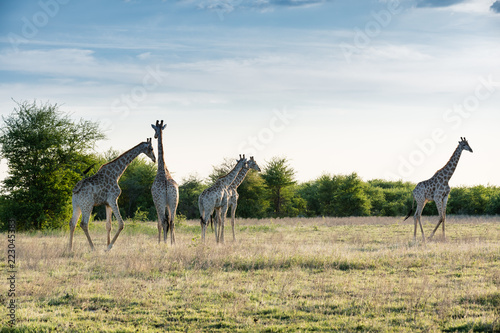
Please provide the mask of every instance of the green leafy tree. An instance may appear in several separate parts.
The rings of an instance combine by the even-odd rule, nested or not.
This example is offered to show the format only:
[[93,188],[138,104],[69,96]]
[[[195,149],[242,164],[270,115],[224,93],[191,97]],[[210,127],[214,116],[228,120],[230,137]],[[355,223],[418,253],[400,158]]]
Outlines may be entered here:
[[495,195],[495,191],[494,187],[481,185],[477,185],[470,188],[471,196],[470,200],[472,208],[471,214],[476,215],[480,215],[487,214],[488,207],[493,199]]
[[461,185],[460,187],[456,187],[451,189],[449,197],[447,204],[447,213],[452,214],[471,214],[471,209],[469,201],[470,193],[470,189]]
[[369,216],[371,207],[370,200],[366,193],[367,185],[359,177],[355,172],[349,175],[323,175],[319,180],[319,186],[318,190],[319,198],[322,207],[323,215],[328,216]]
[[294,194],[293,187],[296,183],[295,178],[295,170],[290,166],[287,158],[274,157],[264,166],[262,176],[269,191],[272,211],[272,214],[279,217],[285,216],[285,212],[284,207],[291,202]]
[[[370,200],[371,207],[370,212],[370,216],[385,216],[387,209],[387,205],[385,198],[385,194],[386,190],[382,188],[377,186],[372,186],[369,181],[367,187],[366,192]],[[408,210],[408,207],[405,208]]]
[[58,105],[42,104],[24,102],[17,105],[12,113],[6,117],[2,117],[4,123],[0,130],[0,141],[2,157],[7,160],[8,168],[8,174],[2,185],[2,200],[1,219],[4,223],[10,219],[15,219],[19,228],[24,229],[30,229],[53,228],[58,227],[68,220],[71,214],[71,191],[76,182],[82,178],[83,171],[91,164],[95,162],[95,156],[91,154],[96,142],[104,138],[104,134],[100,129],[98,123],[81,119],[75,123],[69,115],[60,111]]
[[[265,218],[270,205],[268,191],[263,178],[262,178],[260,173],[254,170],[250,170],[247,174],[245,179],[241,185],[237,189],[239,195],[238,204],[236,212],[236,217],[251,218]],[[228,211],[228,215],[230,215],[230,211]]]
[[185,179],[184,178],[179,188],[179,202],[177,210],[178,214],[181,214],[185,216],[189,219],[199,219],[200,217],[199,209],[198,204],[198,198],[202,191],[207,187],[197,176],[192,175]]
[[297,186],[297,195],[302,198],[305,202],[305,207],[303,213],[305,216],[310,217],[321,216],[321,205],[318,196],[318,188],[319,186],[318,181],[310,181],[301,184]]
[[337,176],[331,176],[326,174],[323,175],[317,180],[318,186],[317,194],[320,208],[320,214],[324,216],[339,216],[340,214],[339,209],[342,207],[338,207],[339,204],[337,198],[337,194],[339,190],[339,182]]
[[477,185],[478,186],[467,187],[461,186],[451,190],[447,208],[448,213],[453,214],[479,215],[488,214],[497,214],[499,211],[498,203],[499,189],[493,186],[489,186]]
[[412,205],[412,191],[416,185],[409,182],[380,180],[382,179],[375,179],[367,182],[368,187],[367,187],[366,191],[371,203],[371,210],[370,214],[373,216],[404,216]]
[[486,214],[492,215],[496,215],[500,214],[500,188],[496,187],[493,187],[491,196],[489,201],[486,206],[485,211]]
[[298,189],[296,185],[292,185],[289,189],[291,193],[290,196],[290,200],[286,201],[286,202],[283,208],[283,215],[289,217],[305,216],[307,209],[307,201],[298,194]]

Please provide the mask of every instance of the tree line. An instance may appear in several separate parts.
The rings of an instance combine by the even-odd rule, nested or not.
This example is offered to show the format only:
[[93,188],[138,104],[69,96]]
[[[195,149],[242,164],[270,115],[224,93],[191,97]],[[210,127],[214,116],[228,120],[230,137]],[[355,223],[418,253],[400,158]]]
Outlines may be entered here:
[[[99,154],[93,152],[96,142],[105,137],[98,123],[84,120],[73,121],[68,114],[60,112],[57,105],[23,102],[8,116],[3,118],[4,123],[0,130],[0,141],[2,158],[6,159],[9,167],[8,176],[3,180],[0,195],[0,221],[5,230],[9,220],[16,220],[19,229],[25,230],[63,227],[67,225],[72,211],[71,199],[73,186],[83,177],[91,176],[100,166],[118,156],[119,152],[112,150]],[[325,173],[313,181],[299,183],[296,179],[294,169],[287,157],[275,157],[268,161],[260,161],[256,158],[263,172],[250,171],[238,190],[239,198],[236,216],[244,218],[347,216],[404,216],[412,206],[412,190],[416,184],[410,182],[382,180],[378,179],[365,181],[355,173],[343,175]],[[122,192],[118,202],[124,219],[132,219],[141,221],[156,220],[157,216],[150,191],[157,169],[156,165],[142,158],[137,158],[128,167],[119,182]],[[500,214],[500,188],[495,186],[452,187],[447,208],[447,214],[465,214],[469,215]],[[205,179],[192,175],[179,181],[179,203],[177,211],[180,219],[199,219],[198,197],[201,192],[233,167],[231,158],[214,167],[210,175]],[[96,207],[93,212],[93,219],[105,219],[105,207]],[[424,210],[424,215],[437,214],[434,203],[429,203]]]

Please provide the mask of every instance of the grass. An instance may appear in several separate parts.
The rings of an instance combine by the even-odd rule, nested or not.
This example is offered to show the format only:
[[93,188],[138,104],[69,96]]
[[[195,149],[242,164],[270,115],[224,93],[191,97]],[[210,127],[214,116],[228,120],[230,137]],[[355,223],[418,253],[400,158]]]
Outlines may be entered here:
[[[68,232],[16,234],[17,273],[16,278],[16,326],[8,327],[7,306],[0,308],[1,332],[48,332],[57,331],[80,332],[302,332],[310,331],[381,332],[500,332],[500,217],[449,217],[447,221],[447,240],[443,242],[438,231],[435,240],[426,244],[413,242],[413,223],[401,222],[402,218],[324,218],[302,219],[237,220],[237,241],[233,243],[230,228],[226,228],[226,245],[216,245],[213,233],[208,234],[206,245],[200,242],[200,229],[198,221],[186,221],[176,229],[177,245],[157,244],[156,223],[128,223],[111,252],[105,252],[105,225],[101,222],[93,222],[91,232],[97,251],[91,252],[81,229],[76,232],[74,252],[67,252]],[[6,279],[0,284],[1,300],[6,306],[8,284]],[[425,230],[428,235],[436,221],[435,217],[425,217]],[[0,266],[7,271],[6,240]]]

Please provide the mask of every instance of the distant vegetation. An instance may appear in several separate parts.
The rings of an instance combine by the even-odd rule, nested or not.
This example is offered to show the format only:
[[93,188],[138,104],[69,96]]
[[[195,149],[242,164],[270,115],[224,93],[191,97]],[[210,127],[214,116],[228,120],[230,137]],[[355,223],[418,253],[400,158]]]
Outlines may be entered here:
[[[92,175],[104,163],[119,155],[119,152],[111,150],[103,154],[92,153],[95,142],[105,137],[97,124],[82,120],[75,123],[55,105],[20,102],[12,114],[3,118],[4,123],[0,133],[1,156],[8,160],[9,174],[2,184],[0,196],[0,220],[4,230],[9,219],[16,219],[19,229],[49,229],[58,228],[67,224],[71,214],[71,190],[78,180],[84,177],[83,170],[94,164],[87,176]],[[300,183],[295,179],[295,170],[286,157],[275,157],[265,162],[255,156],[263,172],[250,171],[245,180],[238,189],[239,197],[237,217],[250,218],[327,216],[332,217],[359,216],[401,216],[407,214],[412,205],[412,193],[415,183],[383,180],[378,179],[365,181],[355,173],[346,175],[324,174],[312,181]],[[156,220],[156,214],[150,191],[156,172],[156,165],[139,157],[131,163],[120,180],[122,191],[119,201],[122,216],[127,219],[141,220]],[[484,215],[500,214],[500,187],[484,185],[452,188],[447,208],[447,214]],[[205,179],[192,176],[178,181],[180,198],[178,212],[181,218],[198,219],[199,215],[197,199],[200,193],[216,179],[230,170],[232,159],[226,159],[213,168],[213,172]],[[98,207],[94,209],[94,219],[105,219],[104,207]],[[436,214],[435,203],[428,203],[423,214]]]

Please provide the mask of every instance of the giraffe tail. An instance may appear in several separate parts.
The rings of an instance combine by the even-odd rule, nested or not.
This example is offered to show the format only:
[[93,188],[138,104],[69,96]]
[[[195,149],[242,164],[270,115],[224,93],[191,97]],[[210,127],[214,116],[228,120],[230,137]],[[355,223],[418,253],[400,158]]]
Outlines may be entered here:
[[169,226],[169,224],[170,220],[169,222],[169,217],[166,213],[162,222],[164,226],[165,224],[166,226],[166,232],[168,232],[170,224]]
[[414,206],[415,200],[413,197],[412,206],[410,210],[407,215],[403,221],[407,220],[412,214],[414,210]]
[[[204,216],[200,216],[201,223],[204,225],[207,225],[208,223],[208,221],[205,221],[203,217]],[[213,219],[211,215],[210,217],[210,223],[212,231],[213,231]]]
[[[80,180],[74,187],[72,191],[73,193],[77,193],[81,188],[83,184],[82,180]],[[83,171],[83,176],[85,176],[92,168],[96,163],[91,164],[88,168]]]
[[86,175],[93,167],[96,163],[93,163],[93,164],[88,167],[88,168],[83,171],[83,174]]

